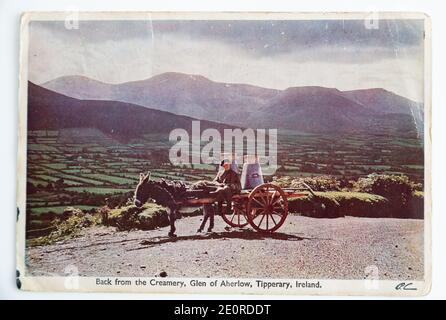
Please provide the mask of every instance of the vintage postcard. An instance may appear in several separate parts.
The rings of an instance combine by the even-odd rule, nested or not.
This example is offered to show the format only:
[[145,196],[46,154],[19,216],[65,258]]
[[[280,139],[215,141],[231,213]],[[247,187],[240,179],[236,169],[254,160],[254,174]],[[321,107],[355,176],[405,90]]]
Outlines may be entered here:
[[430,69],[430,19],[422,13],[135,13],[43,12],[23,14],[21,25],[17,207],[17,286],[24,290],[49,291],[185,293],[358,295],[417,296],[427,294],[431,286]]

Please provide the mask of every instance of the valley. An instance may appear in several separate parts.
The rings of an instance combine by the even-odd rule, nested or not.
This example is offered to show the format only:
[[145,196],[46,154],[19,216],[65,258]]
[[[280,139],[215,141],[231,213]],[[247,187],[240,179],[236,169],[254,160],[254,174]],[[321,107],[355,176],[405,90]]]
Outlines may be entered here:
[[[69,207],[74,207],[86,211],[97,210],[104,205],[109,197],[124,194],[131,196],[138,182],[140,172],[152,171],[152,179],[175,179],[187,181],[210,180],[216,175],[217,165],[198,164],[174,166],[170,163],[168,155],[171,145],[166,134],[147,134],[124,143],[115,140],[96,129],[86,128],[73,129],[29,131],[28,138],[27,205],[28,231],[30,236],[38,235],[39,231],[49,227],[50,222]],[[278,169],[275,176],[310,177],[320,175],[330,175],[335,176],[347,182],[372,173],[397,174],[404,174],[417,182],[423,182],[424,169],[423,146],[418,139],[399,138],[380,136],[327,135],[284,132],[279,131],[278,142]],[[265,176],[265,180],[270,180],[272,176]]]

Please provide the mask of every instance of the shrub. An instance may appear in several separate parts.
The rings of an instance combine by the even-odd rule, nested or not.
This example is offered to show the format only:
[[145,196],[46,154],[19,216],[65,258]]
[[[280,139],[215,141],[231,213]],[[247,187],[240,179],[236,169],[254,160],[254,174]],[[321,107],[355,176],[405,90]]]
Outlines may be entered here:
[[[131,205],[119,208],[110,209],[107,215],[108,219],[107,224],[115,227],[119,230],[127,230],[136,229],[149,230],[170,225],[169,224],[168,215],[168,209],[153,203],[146,203],[141,208]],[[101,214],[104,214],[103,210]]]
[[382,175],[372,174],[366,177],[358,179],[354,186],[355,190],[377,194],[389,199],[389,208],[390,212],[389,216],[396,217],[403,217],[407,218],[414,217],[421,218],[424,214],[424,208],[420,205],[420,201],[424,202],[422,194],[416,192],[421,189],[421,185],[413,182],[406,175]]
[[326,175],[321,176],[309,177],[297,177],[295,178],[287,176],[279,177],[273,177],[273,183],[274,183],[282,187],[286,187],[299,188],[303,187],[303,183],[307,184],[311,188],[315,191],[341,191],[341,181],[334,176]]
[[79,209],[71,206],[67,207],[66,207],[61,215],[59,215],[59,218],[63,219],[67,219],[73,216],[81,216],[83,212]]
[[77,236],[80,231],[85,228],[95,225],[99,225],[101,220],[99,215],[95,215],[84,213],[80,209],[69,207],[64,211],[65,219],[57,218],[51,223],[52,231],[48,235],[28,240],[28,244],[31,246],[40,245],[45,245],[53,243],[62,240],[70,238]]
[[317,217],[334,217],[348,215],[358,216],[377,217],[414,218],[422,219],[424,215],[424,201],[421,184],[416,184],[405,175],[384,175],[372,174],[357,181],[348,181],[331,176],[305,177],[296,178],[285,176],[273,178],[273,183],[283,187],[303,188],[303,182],[316,191],[316,197],[311,196],[302,199],[290,199],[290,211],[300,212],[306,215]]
[[408,203],[407,210],[407,218],[419,219],[423,219],[424,217],[424,196],[423,192],[417,191],[415,192],[414,192],[411,198]]
[[335,199],[330,197],[326,197],[323,193],[318,192],[315,197],[309,193],[307,197],[303,197],[289,198],[288,208],[290,213],[299,213],[305,216],[320,218],[335,218],[343,216],[340,211],[340,206],[339,202]]
[[404,204],[408,201],[412,194],[415,190],[415,184],[411,182],[407,176],[403,175],[383,175],[371,174],[364,178],[359,178],[355,185],[354,184],[354,189],[361,192],[365,192],[377,194],[381,195],[390,199],[399,199],[400,202]]
[[309,195],[308,197],[290,198],[289,201],[289,211],[293,213],[300,213],[306,216],[321,218],[333,218],[347,216],[374,217],[385,217],[389,214],[388,207],[388,200],[381,196],[372,194],[353,192],[315,192],[316,196]]
[[351,192],[330,192],[329,195],[335,198],[339,202],[342,214],[347,216],[368,217],[387,217],[389,214],[389,201],[384,197],[379,195],[367,193]]

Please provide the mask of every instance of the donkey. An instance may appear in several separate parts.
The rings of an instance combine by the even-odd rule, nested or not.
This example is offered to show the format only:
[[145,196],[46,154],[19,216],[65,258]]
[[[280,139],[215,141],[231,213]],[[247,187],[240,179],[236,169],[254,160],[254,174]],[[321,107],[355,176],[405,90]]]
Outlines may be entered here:
[[149,198],[154,200],[157,203],[163,206],[168,208],[170,212],[169,215],[170,230],[168,234],[171,237],[176,237],[175,230],[175,221],[177,214],[178,206],[171,192],[164,187],[165,183],[164,181],[158,182],[150,180],[150,170],[147,175],[140,173],[140,180],[137,186],[135,191],[134,202],[135,206],[139,208],[143,206],[143,204],[149,200]]

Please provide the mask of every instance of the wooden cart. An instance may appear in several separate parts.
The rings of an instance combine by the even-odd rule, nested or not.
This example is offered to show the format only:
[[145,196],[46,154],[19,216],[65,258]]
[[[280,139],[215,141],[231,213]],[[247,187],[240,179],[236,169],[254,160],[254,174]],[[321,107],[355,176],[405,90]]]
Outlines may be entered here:
[[[293,197],[299,197],[308,196],[308,191],[312,193],[312,190],[307,186],[301,189],[288,188],[284,189],[274,184],[268,183],[264,183],[251,190],[242,190],[240,194],[234,195],[232,199],[231,210],[227,210],[223,209],[222,217],[225,222],[232,227],[237,227],[241,228],[249,225],[256,230],[260,232],[270,233],[276,231],[282,226],[286,219],[288,214],[288,198]],[[179,205],[186,206],[194,206],[206,204],[210,204],[215,202],[214,198],[199,198],[192,198],[186,199]]]

